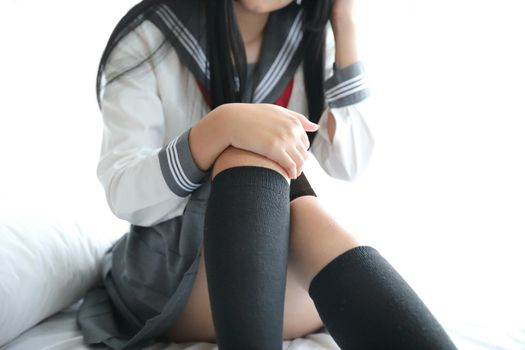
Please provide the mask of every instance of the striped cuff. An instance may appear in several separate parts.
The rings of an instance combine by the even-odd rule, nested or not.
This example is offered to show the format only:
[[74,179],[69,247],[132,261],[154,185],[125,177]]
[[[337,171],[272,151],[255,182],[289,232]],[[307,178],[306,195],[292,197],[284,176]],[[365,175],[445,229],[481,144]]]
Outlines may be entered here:
[[370,92],[367,84],[363,64],[359,61],[342,69],[340,68],[334,62],[333,75],[325,81],[325,97],[326,101],[331,108],[343,107],[361,102],[369,96]]
[[191,128],[184,132],[171,142],[159,152],[160,165],[164,179],[172,192],[181,197],[185,197],[202,185],[204,178],[208,173],[203,171],[198,168],[192,156],[190,149],[188,139]]

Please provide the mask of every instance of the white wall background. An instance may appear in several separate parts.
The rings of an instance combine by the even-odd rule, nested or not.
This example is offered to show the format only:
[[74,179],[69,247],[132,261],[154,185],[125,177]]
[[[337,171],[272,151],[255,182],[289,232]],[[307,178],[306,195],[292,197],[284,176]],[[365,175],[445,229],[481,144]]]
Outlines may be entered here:
[[[375,137],[376,146],[371,164],[358,180],[349,184],[333,180],[317,191],[339,219],[366,242],[375,245],[395,265],[457,339],[484,327],[478,338],[494,345],[485,348],[525,349],[525,282],[524,278],[525,192],[525,48],[523,44],[525,4],[520,0],[400,0],[365,0],[358,2],[359,45],[370,79],[373,96],[360,107]],[[133,1],[2,0],[0,30],[0,211],[14,213],[25,212],[41,216],[68,216],[95,223],[112,235],[123,233],[127,225],[115,219],[109,211],[95,173],[100,145],[102,123],[95,99],[95,77],[97,64],[111,30]],[[314,184],[327,179],[318,173],[310,175]]]

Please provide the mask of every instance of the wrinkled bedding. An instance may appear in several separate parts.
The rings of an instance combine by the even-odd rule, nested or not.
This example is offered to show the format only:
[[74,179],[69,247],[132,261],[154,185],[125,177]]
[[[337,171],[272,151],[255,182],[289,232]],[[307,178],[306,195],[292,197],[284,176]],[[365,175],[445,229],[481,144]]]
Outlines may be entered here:
[[[82,336],[76,325],[75,315],[80,303],[76,303],[59,313],[49,318],[22,334],[10,343],[0,348],[0,350],[88,350],[91,349],[83,344]],[[443,325],[460,350],[525,350],[525,327],[495,321],[493,325],[458,322],[453,324],[449,323]],[[283,350],[338,350],[339,348],[325,329],[322,333],[311,334],[302,338],[298,338],[291,341],[283,341]],[[218,350],[216,344],[200,342],[192,343],[158,343],[144,350]]]
[[[80,304],[76,303],[65,310],[49,318],[22,334],[12,342],[0,348],[0,350],[87,350],[91,348],[84,345],[82,340],[82,336],[76,325],[75,318],[75,312]],[[288,350],[338,350],[339,348],[328,333],[325,331],[320,333],[311,334],[303,338],[299,338],[289,341],[283,341],[283,349]],[[218,350],[216,344],[201,342],[196,343],[158,343],[145,350]],[[98,346],[97,349],[103,349]]]

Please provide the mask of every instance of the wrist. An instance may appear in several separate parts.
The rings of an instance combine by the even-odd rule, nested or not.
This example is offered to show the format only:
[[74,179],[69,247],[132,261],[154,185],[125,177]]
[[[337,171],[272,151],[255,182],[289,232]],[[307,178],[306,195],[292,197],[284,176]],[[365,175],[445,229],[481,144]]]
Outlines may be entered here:
[[189,136],[189,146],[196,164],[201,171],[207,171],[213,164],[222,151],[229,146],[229,134],[227,130],[227,126],[224,120],[227,113],[221,113],[220,106],[210,112],[192,127]]
[[220,106],[216,108],[210,113],[213,120],[213,124],[212,128],[215,130],[217,138],[219,139],[221,144],[224,145],[224,149],[234,144],[233,136],[235,135],[233,128],[234,124],[233,120],[235,116],[235,107],[236,103],[228,103]]

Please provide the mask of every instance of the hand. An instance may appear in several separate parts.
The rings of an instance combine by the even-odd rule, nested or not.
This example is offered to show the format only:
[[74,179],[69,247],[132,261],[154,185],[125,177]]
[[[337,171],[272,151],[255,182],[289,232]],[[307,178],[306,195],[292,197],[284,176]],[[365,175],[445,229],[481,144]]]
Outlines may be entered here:
[[295,179],[301,174],[303,165],[308,156],[307,150],[310,144],[307,136],[306,131],[316,131],[319,126],[311,122],[303,115],[276,105],[268,104],[232,103],[220,106],[221,112],[228,116],[227,120],[231,145],[237,148],[247,150],[264,156],[276,162],[286,171],[291,179]]

